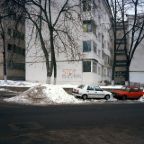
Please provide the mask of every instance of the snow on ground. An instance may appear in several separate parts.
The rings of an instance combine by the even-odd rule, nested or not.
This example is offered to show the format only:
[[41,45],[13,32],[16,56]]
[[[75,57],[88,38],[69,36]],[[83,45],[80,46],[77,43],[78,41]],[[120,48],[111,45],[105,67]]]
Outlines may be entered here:
[[[9,102],[24,104],[37,105],[42,105],[61,104],[77,104],[84,103],[88,104],[95,103],[102,103],[106,102],[106,100],[100,99],[102,100],[87,100],[83,101],[82,99],[78,99],[74,97],[74,96],[67,93],[63,88],[74,88],[78,86],[76,85],[67,84],[65,85],[52,85],[36,83],[21,81],[10,81],[8,80],[6,84],[4,81],[0,80],[0,86],[4,86],[21,87],[31,87],[28,90],[14,97],[4,99],[4,101]],[[106,89],[121,89],[122,87],[123,86],[118,86],[114,85],[116,86],[100,86],[101,88]],[[108,101],[113,102],[117,101],[117,99],[112,98],[109,100]],[[137,101],[144,102],[144,96]],[[0,91],[7,90],[2,88],[1,88]]]
[[[60,104],[78,104],[83,103],[87,104],[92,103],[103,103],[107,101],[105,100],[87,100],[83,101],[82,99],[78,99],[74,97],[74,96],[67,93],[65,91],[63,88],[63,86],[57,85],[50,85],[46,84],[44,85],[39,85],[32,87],[26,91],[19,95],[11,98],[8,98],[4,99],[4,101],[9,102],[24,104],[37,105],[43,105]],[[117,101],[116,99],[112,98],[108,101]]]
[[138,99],[140,100],[137,101],[144,102],[144,96]]
[[39,84],[40,83],[36,83],[24,81],[17,81],[7,80],[7,82],[3,81],[5,80],[0,80],[0,86],[7,86],[20,87],[31,87]]

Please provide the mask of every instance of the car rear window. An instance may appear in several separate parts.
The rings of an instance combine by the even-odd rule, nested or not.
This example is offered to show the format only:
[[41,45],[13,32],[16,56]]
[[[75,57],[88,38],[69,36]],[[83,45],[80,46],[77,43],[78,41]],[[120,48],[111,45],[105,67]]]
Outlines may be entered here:
[[79,85],[78,88],[83,89],[84,87],[84,85]]

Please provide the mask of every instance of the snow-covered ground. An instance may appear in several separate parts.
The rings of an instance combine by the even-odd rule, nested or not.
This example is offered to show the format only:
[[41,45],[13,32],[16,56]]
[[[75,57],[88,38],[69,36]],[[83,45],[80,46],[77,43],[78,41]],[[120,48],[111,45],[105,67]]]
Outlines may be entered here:
[[[86,103],[84,104],[99,103],[103,103],[107,101],[105,100],[87,100],[83,101],[82,99],[78,99],[74,97],[74,96],[67,93],[63,88],[73,88],[77,86],[75,85],[68,84],[66,85],[52,85],[36,83],[18,81],[7,81],[7,83],[1,80],[0,82],[0,86],[4,86],[23,87],[31,87],[28,90],[14,97],[9,98],[5,98],[4,101],[9,102],[24,104],[35,105],[43,105],[62,104],[81,104]],[[101,88],[108,89],[118,89],[122,87],[123,86],[101,86]],[[117,101],[116,99],[112,98],[108,101],[114,102]],[[137,101],[144,102],[144,96]],[[4,90],[3,88],[2,90]]]
[[82,103],[82,100],[79,100],[77,99],[73,96],[66,93],[62,87],[54,85],[48,85],[44,84],[46,85],[38,85],[31,88],[24,92],[18,96],[12,97],[13,98],[4,99],[4,101],[10,102],[14,102],[26,104],[42,105],[51,104],[69,104],[78,103]]
[[35,83],[23,81],[17,81],[7,80],[7,82],[3,81],[5,80],[0,80],[0,86],[6,86],[19,87],[31,87],[39,84],[40,83]]

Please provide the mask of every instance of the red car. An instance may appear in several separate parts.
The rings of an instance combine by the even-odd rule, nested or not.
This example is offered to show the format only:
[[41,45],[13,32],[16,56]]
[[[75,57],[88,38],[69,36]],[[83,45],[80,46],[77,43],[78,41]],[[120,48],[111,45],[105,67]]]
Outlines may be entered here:
[[138,87],[130,86],[126,86],[128,87],[124,87],[120,90],[112,90],[113,96],[118,99],[124,99],[122,100],[129,99],[139,99],[142,95],[143,97],[144,93],[143,90]]

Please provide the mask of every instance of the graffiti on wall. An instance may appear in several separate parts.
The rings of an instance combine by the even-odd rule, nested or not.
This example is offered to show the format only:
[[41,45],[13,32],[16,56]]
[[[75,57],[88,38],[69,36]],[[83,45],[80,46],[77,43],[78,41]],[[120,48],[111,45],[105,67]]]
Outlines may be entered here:
[[81,78],[81,75],[77,73],[75,69],[63,69],[62,74],[62,78],[65,79],[76,79]]

